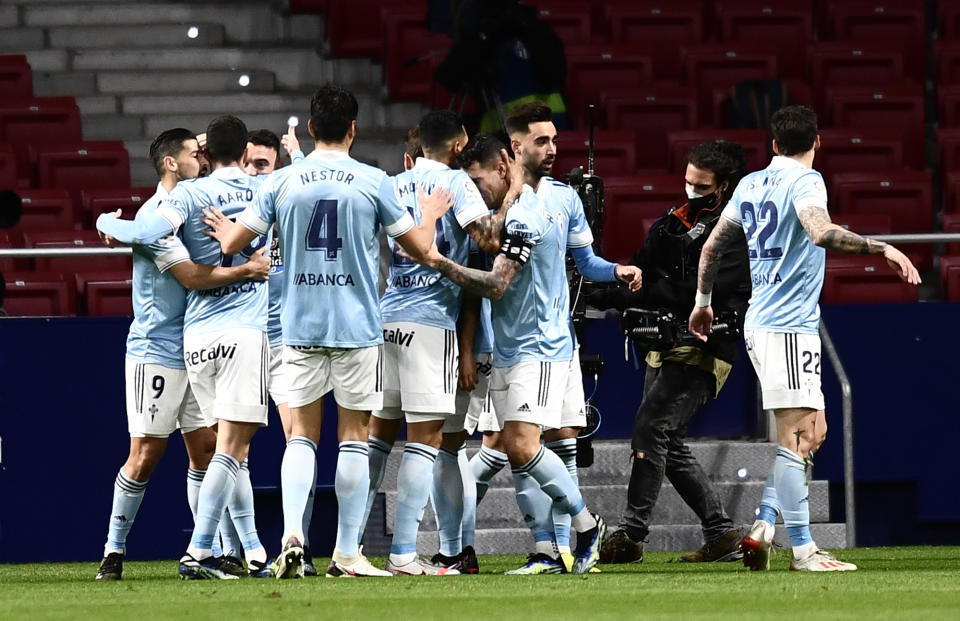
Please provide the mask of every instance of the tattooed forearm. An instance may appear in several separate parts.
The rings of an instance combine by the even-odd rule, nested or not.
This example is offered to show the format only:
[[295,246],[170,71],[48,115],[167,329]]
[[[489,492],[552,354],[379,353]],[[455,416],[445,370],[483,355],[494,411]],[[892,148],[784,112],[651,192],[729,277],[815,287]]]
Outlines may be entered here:
[[479,295],[497,300],[501,298],[509,285],[510,280],[502,278],[501,270],[486,271],[464,267],[443,256],[438,263],[433,267],[450,280]]
[[809,207],[798,212],[798,216],[805,230],[813,243],[824,248],[848,254],[879,254],[883,252],[887,245],[886,243],[866,238],[832,223],[826,209],[815,207]]
[[724,218],[720,218],[716,226],[702,249],[699,266],[698,285],[698,290],[704,293],[711,293],[720,265],[720,260],[724,250],[735,238],[744,236],[742,228],[733,222]]
[[471,237],[478,245],[482,250],[488,254],[493,255],[499,252],[501,238],[505,220],[505,209],[485,216],[475,221],[468,226],[467,230]]

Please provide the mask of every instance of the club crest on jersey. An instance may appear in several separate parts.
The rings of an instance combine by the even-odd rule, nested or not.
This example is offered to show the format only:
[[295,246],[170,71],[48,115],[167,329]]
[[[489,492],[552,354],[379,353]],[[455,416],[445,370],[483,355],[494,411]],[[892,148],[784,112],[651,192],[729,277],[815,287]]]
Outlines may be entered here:
[[384,329],[383,334],[384,342],[395,344],[400,346],[409,347],[415,335],[415,331],[405,332],[399,329]]

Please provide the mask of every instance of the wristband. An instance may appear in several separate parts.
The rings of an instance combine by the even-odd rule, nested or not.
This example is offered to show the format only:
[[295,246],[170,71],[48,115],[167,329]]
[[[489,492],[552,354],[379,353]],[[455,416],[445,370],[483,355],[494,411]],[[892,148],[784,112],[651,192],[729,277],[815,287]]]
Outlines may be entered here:
[[695,303],[696,307],[707,307],[711,305],[712,293],[703,293],[698,290],[696,294]]

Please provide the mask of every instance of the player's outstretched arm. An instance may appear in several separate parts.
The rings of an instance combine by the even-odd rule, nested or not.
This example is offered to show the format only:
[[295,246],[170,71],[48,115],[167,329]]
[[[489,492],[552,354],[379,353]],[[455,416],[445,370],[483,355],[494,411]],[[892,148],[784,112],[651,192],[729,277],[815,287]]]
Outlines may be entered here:
[[508,254],[501,252],[494,261],[491,271],[487,271],[470,268],[460,265],[439,253],[434,245],[431,249],[428,260],[425,264],[437,270],[447,278],[475,294],[495,300],[500,300],[529,257],[529,248],[526,249],[526,255],[521,258],[508,258]]
[[222,253],[226,255],[234,254],[241,251],[255,239],[259,234],[251,230],[241,223],[234,222],[226,217],[218,208],[212,206],[203,210],[203,222],[211,228],[204,233],[220,242]]
[[721,217],[705,244],[701,252],[698,273],[698,289],[694,306],[689,319],[689,328],[692,334],[705,343],[712,328],[713,314],[711,303],[711,295],[720,265],[720,260],[724,251],[732,241],[744,235],[742,227],[738,224],[724,217]]
[[808,207],[798,211],[798,217],[810,239],[818,246],[838,252],[849,254],[882,254],[891,268],[906,282],[916,285],[921,282],[918,270],[904,254],[893,246],[883,242],[861,236],[832,222],[826,209],[818,207]]
[[570,250],[579,271],[587,279],[597,282],[612,282],[616,280],[626,283],[631,291],[638,291],[642,284],[642,273],[639,267],[631,265],[621,265],[610,262],[596,255],[592,247],[588,245]]
[[175,232],[175,227],[166,219],[154,212],[138,220],[123,220],[110,213],[101,214],[96,221],[96,227],[102,239],[108,238],[124,244],[135,245],[147,245],[155,242],[167,235]]
[[197,264],[191,261],[186,261],[175,265],[169,270],[184,288],[191,290],[213,289],[245,280],[263,281],[267,280],[270,268],[270,259],[265,256],[266,246],[254,253],[245,264],[233,267],[225,267],[202,264]]

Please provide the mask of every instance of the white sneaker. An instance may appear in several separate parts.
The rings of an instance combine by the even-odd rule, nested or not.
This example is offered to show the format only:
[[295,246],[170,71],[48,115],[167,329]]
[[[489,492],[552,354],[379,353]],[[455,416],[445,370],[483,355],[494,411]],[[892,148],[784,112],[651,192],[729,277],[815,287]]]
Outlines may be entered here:
[[854,571],[858,569],[855,564],[839,561],[828,552],[821,550],[816,550],[805,559],[799,560],[794,558],[790,567],[790,571],[813,571],[817,572],[838,571]]
[[738,547],[743,553],[743,565],[753,571],[768,571],[770,567],[770,553],[773,543],[775,528],[764,520],[756,520],[749,532],[740,542]]
[[459,575],[460,573],[457,569],[432,563],[426,559],[418,558],[414,558],[411,562],[398,565],[388,559],[386,570],[395,575]]
[[325,576],[329,578],[339,577],[343,578],[360,577],[392,577],[392,573],[380,569],[371,564],[369,560],[360,551],[356,556],[350,557],[345,557],[335,550],[326,571]]

